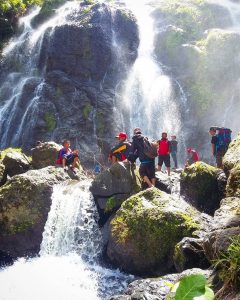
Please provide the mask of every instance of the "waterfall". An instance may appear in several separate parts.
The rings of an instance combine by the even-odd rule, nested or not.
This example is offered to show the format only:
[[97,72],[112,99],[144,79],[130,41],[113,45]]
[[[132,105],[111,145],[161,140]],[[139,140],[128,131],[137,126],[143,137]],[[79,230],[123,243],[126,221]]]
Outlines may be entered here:
[[[35,16],[39,13],[40,7],[36,8],[28,15],[20,19],[20,28],[22,28],[22,32],[20,36],[13,38],[3,50],[2,57],[3,70],[0,74],[0,125],[1,131],[0,140],[1,148],[5,148],[9,146],[18,146],[23,144],[23,136],[30,136],[31,131],[37,121],[36,114],[39,110],[38,106],[38,102],[42,95],[41,91],[44,84],[44,80],[43,75],[44,69],[39,68],[39,64],[44,34],[48,31],[49,37],[56,26],[68,22],[69,15],[74,14],[79,5],[78,1],[69,1],[56,10],[56,16],[45,22],[35,29],[31,24]],[[33,90],[33,97],[28,95],[30,90]]]
[[89,191],[90,181],[86,180],[79,182],[72,182],[55,186],[53,191],[52,200],[52,204],[45,227],[39,257],[30,259],[22,258],[15,262],[13,266],[8,267],[0,271],[1,299],[8,300],[24,299],[25,300],[40,300],[45,299],[49,300],[84,299],[94,300],[107,299],[111,295],[119,293],[126,287],[129,281],[133,280],[133,276],[124,274],[117,270],[106,269],[100,265],[99,259],[102,249],[102,239],[100,231],[97,224],[97,213],[92,196]]
[[123,93],[125,112],[129,111],[130,125],[131,133],[134,127],[141,127],[144,133],[150,137],[160,139],[162,130],[171,134],[175,134],[183,141],[181,133],[181,110],[185,105],[186,97],[183,95],[181,90],[179,99],[176,98],[174,87],[174,81],[168,76],[164,72],[160,64],[156,59],[154,53],[154,41],[156,32],[154,25],[154,21],[151,15],[153,10],[148,1],[144,0],[139,1],[129,0],[125,0],[126,5],[133,13],[136,17],[139,29],[140,41],[138,52],[138,56],[126,81],[125,89]]

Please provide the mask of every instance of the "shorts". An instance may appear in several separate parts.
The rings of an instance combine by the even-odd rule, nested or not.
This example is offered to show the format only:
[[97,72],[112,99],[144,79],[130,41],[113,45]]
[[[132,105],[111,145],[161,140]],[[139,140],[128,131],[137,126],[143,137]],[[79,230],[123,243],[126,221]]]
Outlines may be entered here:
[[163,165],[163,162],[168,169],[170,166],[170,155],[168,154],[164,155],[159,155],[158,158],[158,165],[161,166]]
[[65,155],[62,157],[66,159],[66,166],[67,166],[71,165],[74,161],[75,158],[78,158],[78,155],[76,154],[67,154],[69,155]]
[[156,178],[155,177],[155,163],[153,162],[149,162],[151,163],[141,163],[139,170],[140,175],[143,179],[144,176],[146,176],[150,179]]

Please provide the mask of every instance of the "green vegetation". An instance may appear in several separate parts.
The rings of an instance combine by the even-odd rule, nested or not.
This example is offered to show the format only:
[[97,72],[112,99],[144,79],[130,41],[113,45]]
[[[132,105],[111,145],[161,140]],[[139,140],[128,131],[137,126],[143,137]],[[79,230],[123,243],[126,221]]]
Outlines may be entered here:
[[218,296],[220,300],[222,295],[227,293],[228,290],[236,290],[238,293],[240,290],[240,236],[235,236],[230,239],[231,242],[226,251],[220,255],[218,259],[213,262],[215,266],[219,271],[219,275],[220,277],[223,281],[223,287],[218,291],[217,296]]
[[231,170],[227,183],[226,191],[227,193],[227,197],[240,197],[240,164],[238,164]]
[[51,112],[46,112],[44,115],[44,119],[46,123],[47,127],[47,131],[49,132],[53,131],[56,127],[56,120],[54,114],[50,113]]
[[106,207],[105,208],[105,212],[107,213],[112,211],[116,206],[116,200],[114,196],[110,197],[107,199]]
[[91,112],[92,112],[93,108],[94,107],[90,104],[88,103],[84,106],[83,111],[83,117],[86,119],[88,119]]
[[214,293],[211,288],[210,288],[204,275],[200,274],[192,274],[194,275],[189,275],[184,277],[178,282],[174,285],[169,296],[168,295],[167,300],[190,300],[197,299],[199,296],[199,299],[206,300],[214,300]]

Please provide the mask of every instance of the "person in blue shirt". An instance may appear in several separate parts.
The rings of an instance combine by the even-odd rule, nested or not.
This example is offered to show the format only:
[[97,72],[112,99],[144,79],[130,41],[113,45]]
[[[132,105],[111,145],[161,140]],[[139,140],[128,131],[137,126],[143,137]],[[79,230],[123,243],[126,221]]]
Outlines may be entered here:
[[77,150],[72,151],[70,147],[70,141],[68,140],[64,140],[62,146],[63,144],[63,148],[61,148],[58,155],[57,164],[62,165],[63,169],[66,170],[67,170],[68,165],[72,170],[74,172],[76,172],[75,167],[76,169],[77,164],[79,164],[80,163],[79,158],[79,151]]

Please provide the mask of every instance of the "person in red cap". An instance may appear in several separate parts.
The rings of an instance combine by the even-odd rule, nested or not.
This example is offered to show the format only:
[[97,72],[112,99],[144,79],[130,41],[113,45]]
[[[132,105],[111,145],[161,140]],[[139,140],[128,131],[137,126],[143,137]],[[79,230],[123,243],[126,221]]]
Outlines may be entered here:
[[198,152],[194,149],[190,148],[187,148],[188,158],[186,163],[185,166],[189,166],[194,163],[198,161],[199,161],[199,156]]
[[109,156],[109,160],[113,163],[126,160],[128,156],[131,145],[127,140],[127,134],[124,132],[119,132],[117,136],[115,138],[119,139],[118,140],[118,142],[116,146],[111,149]]

